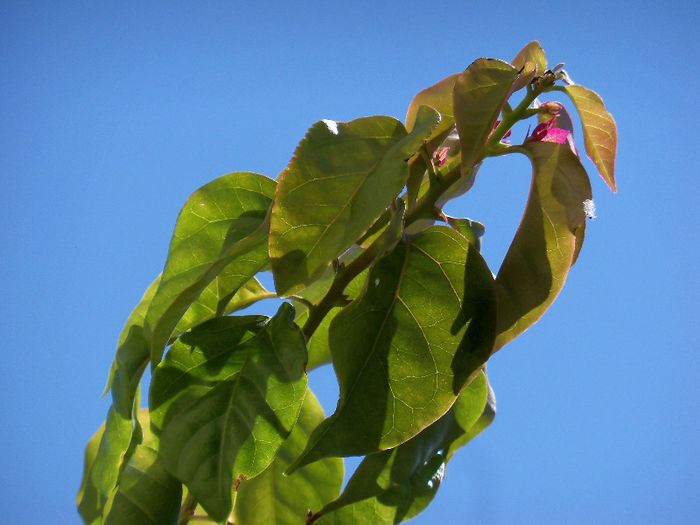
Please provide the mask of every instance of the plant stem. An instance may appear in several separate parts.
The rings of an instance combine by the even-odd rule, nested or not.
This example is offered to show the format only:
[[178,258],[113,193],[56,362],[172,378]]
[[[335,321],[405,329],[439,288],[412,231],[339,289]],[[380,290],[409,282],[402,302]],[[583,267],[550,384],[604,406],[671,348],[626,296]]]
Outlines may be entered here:
[[177,524],[180,525],[186,525],[194,514],[194,512],[197,506],[197,502],[189,491],[181,507],[180,513]]
[[309,309],[309,316],[302,330],[303,333],[308,340],[317,328],[323,319],[332,308],[340,304],[343,298],[343,291],[349,283],[372,263],[375,257],[379,252],[384,240],[384,236],[379,236],[370,246],[355,259],[346,266],[339,270],[329,290],[320,302],[316,305]]

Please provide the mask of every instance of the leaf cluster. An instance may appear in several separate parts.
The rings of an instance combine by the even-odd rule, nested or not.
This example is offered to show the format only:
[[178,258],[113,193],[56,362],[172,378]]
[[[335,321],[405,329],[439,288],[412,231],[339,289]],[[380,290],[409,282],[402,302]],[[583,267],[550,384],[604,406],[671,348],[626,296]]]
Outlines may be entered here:
[[[570,97],[581,118],[586,151],[613,192],[616,125],[596,93],[573,83],[559,65],[550,71],[540,44],[531,41],[511,62],[478,58],[468,68],[418,93],[409,105],[405,122],[383,115],[342,122],[322,120],[313,124],[297,147],[292,160],[276,180],[255,173],[235,172],[216,179],[190,195],[177,220],[165,266],[129,317],[120,336],[107,387],[113,401],[105,422],[86,446],[84,478],[76,502],[86,524],[236,523],[396,524],[420,513],[434,497],[452,455],[489,425],[495,414],[495,398],[485,371],[490,356],[537,321],[559,293],[583,243],[591,186],[572,139],[571,120],[563,106],[539,105],[538,95],[561,91]],[[532,162],[532,182],[523,218],[502,265],[494,275],[479,252],[484,226],[472,219],[446,216],[443,204],[473,188],[479,167],[489,157],[513,153],[525,154]],[[307,371],[331,361],[341,391],[335,412],[326,418],[307,382]],[[515,123],[535,116],[548,125],[517,146],[503,140]],[[271,297],[284,299],[275,316],[240,314],[242,309]],[[146,409],[139,409],[139,384],[147,365],[153,370]],[[341,493],[345,456],[365,456]],[[274,291],[267,290],[256,277],[269,270],[274,276]],[[554,119],[566,141],[546,138]]]

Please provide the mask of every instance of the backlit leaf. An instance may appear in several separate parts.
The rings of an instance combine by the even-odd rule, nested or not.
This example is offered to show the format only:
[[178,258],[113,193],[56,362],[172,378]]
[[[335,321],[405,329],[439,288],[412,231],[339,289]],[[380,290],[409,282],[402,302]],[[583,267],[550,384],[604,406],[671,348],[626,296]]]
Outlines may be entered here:
[[463,177],[469,177],[474,167],[481,159],[487,142],[505,102],[512,92],[513,86],[519,75],[518,70],[511,65],[500,60],[483,58],[475,61],[462,73],[457,78],[454,88],[454,114],[461,147],[461,171]]
[[533,177],[525,212],[520,225],[498,273],[496,281],[499,302],[498,333],[495,349],[500,348],[535,323],[552,303],[562,288],[577,251],[577,236],[581,243],[586,216],[583,206],[584,200],[592,198],[589,179],[578,158],[566,144],[538,142],[527,142],[521,150],[528,155],[533,165]]
[[142,444],[137,445],[124,469],[108,515],[104,525],[157,525],[176,524],[179,513],[182,488],[182,484],[166,470],[160,459],[148,432],[149,423],[147,410],[141,409],[139,413],[139,421],[145,430]]
[[281,295],[290,295],[302,289],[319,277],[330,263],[344,252],[369,229],[401,191],[408,176],[407,160],[416,152],[439,120],[439,115],[432,109],[424,107],[412,132],[408,135],[402,123],[391,117],[378,116],[359,119],[346,123],[323,121],[314,124],[296,149],[294,157],[281,177],[271,214],[269,251],[277,292]]
[[495,414],[495,398],[482,371],[460,395],[450,410],[441,418],[410,440],[393,449],[366,456],[349,481],[341,496],[327,505],[318,513],[320,518],[313,522],[322,525],[346,525],[371,523],[375,525],[389,525],[409,519],[424,509],[434,497],[446,473],[446,465],[457,449],[463,446],[489,425]]
[[452,96],[455,82],[460,74],[454,74],[445,78],[434,85],[427,88],[421,91],[414,97],[409,106],[405,120],[406,124],[406,128],[409,132],[415,127],[420,106],[428,106],[433,108],[439,112],[441,116],[441,120],[431,133],[431,136],[436,136],[453,127],[454,123],[453,98]]
[[512,90],[516,91],[524,87],[528,84],[537,76],[542,76],[547,69],[547,62],[545,53],[538,41],[531,41],[519,52],[513,60],[512,65],[521,72]]
[[445,414],[466,384],[473,378],[490,354],[495,334],[496,297],[492,275],[478,251],[461,235],[448,227],[433,226],[398,246],[371,268],[365,288],[361,296],[337,315],[331,325],[329,337],[334,367],[341,388],[337,411],[314,431],[304,452],[291,467],[290,471],[323,457],[367,454],[393,447],[411,438]]
[[220,521],[226,518],[231,511],[233,482],[241,475],[252,477],[263,471],[272,461],[278,449],[289,434],[298,416],[306,390],[306,376],[302,367],[307,358],[303,335],[293,323],[293,307],[284,302],[275,317],[256,316],[224,317],[215,318],[183,335],[174,343],[164,359],[154,370],[150,395],[152,429],[159,438],[160,454],[168,470],[181,480],[212,517]]
[[617,131],[615,122],[612,116],[606,109],[601,97],[593,91],[579,85],[570,85],[556,88],[567,93],[577,108],[583,128],[585,147],[588,156],[595,164],[600,174],[613,192],[617,192],[614,171],[617,144]]
[[234,509],[234,522],[238,525],[297,525],[304,524],[308,509],[318,509],[338,496],[343,482],[343,461],[339,458],[327,458],[312,465],[308,465],[289,476],[285,475],[284,471],[294,458],[302,451],[310,433],[320,422],[324,416],[322,408],[312,392],[308,391],[298,420],[292,432],[279,450],[275,460],[267,469],[254,478],[240,483],[237,494]]
[[145,334],[149,340],[152,362],[157,364],[170,337],[180,319],[208,285],[227,267],[226,280],[227,298],[261,269],[267,262],[267,229],[265,218],[275,190],[275,183],[272,179],[253,173],[238,172],[222,176],[201,188],[192,194],[181,211],[176,224],[167,259],[159,287],[149,306],[145,321]]
[[79,491],[76,498],[79,513],[86,525],[100,525],[102,522],[102,511],[105,501],[101,501],[98,489],[92,481],[90,474],[93,464],[98,452],[100,443],[104,434],[105,424],[103,423],[89,441],[85,449],[83,477]]
[[449,225],[461,234],[474,245],[476,249],[480,251],[481,245],[481,240],[485,232],[485,228],[483,224],[466,218],[461,218],[447,217],[447,221]]

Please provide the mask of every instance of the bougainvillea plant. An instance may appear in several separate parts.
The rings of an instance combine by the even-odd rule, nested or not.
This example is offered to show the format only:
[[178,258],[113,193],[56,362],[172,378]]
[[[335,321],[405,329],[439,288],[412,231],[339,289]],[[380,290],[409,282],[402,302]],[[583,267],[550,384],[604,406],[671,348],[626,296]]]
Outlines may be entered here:
[[[536,322],[557,296],[582,246],[587,218],[594,216],[590,182],[573,141],[572,119],[561,102],[539,102],[544,93],[566,94],[579,114],[587,153],[607,184],[615,191],[616,126],[598,94],[573,82],[560,65],[549,69],[541,45],[532,41],[510,62],[478,58],[467,69],[419,92],[409,104],[405,122],[383,115],[342,122],[322,120],[312,125],[278,178],[237,171],[218,178],[193,193],[179,214],[163,272],[148,288],[122,330],[107,386],[113,401],[105,422],[87,444],[83,481],[77,499],[79,512],[87,524],[391,524],[407,520],[423,510],[435,495],[452,455],[489,425],[495,415],[495,400],[485,372],[489,357]],[[445,215],[443,204],[473,188],[478,168],[488,157],[523,153],[532,163],[532,183],[521,224],[495,277],[480,254],[481,223]],[[341,392],[335,412],[327,418],[307,383],[307,371],[331,361]],[[242,309],[271,296],[282,300],[275,316],[240,314]],[[341,493],[344,456],[364,456]],[[522,144],[514,144],[510,130],[517,122],[535,118]],[[147,366],[152,371],[147,408],[140,408],[139,384]],[[267,290],[255,276],[270,271],[274,278],[274,291]]]

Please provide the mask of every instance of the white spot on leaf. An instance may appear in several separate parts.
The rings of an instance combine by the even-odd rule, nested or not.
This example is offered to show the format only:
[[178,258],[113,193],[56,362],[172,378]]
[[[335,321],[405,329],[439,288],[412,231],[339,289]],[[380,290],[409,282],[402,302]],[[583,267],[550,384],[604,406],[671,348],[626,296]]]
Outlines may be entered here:
[[338,131],[337,122],[332,120],[324,119],[321,121],[325,123],[329,131],[335,135],[337,135]]
[[583,201],[583,209],[589,219],[595,219],[596,217],[596,209],[594,201],[591,199],[587,199]]

